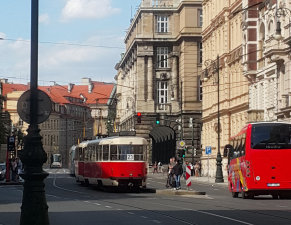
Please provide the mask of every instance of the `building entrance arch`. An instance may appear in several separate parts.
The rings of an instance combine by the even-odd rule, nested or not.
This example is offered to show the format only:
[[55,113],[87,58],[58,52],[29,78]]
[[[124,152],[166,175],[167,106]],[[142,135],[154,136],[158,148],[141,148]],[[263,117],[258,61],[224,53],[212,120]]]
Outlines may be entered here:
[[176,136],[175,132],[171,127],[167,126],[158,126],[156,127],[155,127],[151,130],[149,135],[152,139],[152,163],[155,163],[156,160],[157,162],[161,161],[163,165],[164,164],[168,164],[171,157],[175,157],[176,143]]

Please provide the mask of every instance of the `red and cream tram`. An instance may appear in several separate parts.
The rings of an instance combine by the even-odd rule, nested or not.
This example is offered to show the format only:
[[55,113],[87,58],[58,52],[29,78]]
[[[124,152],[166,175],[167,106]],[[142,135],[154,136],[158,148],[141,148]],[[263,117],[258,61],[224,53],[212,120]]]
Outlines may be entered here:
[[111,137],[83,142],[76,146],[75,159],[75,169],[76,181],[87,184],[97,185],[100,187],[105,186],[128,187],[146,187],[147,169],[147,165],[146,158],[147,154],[146,150],[147,142],[144,138],[132,136],[121,136],[119,137]]

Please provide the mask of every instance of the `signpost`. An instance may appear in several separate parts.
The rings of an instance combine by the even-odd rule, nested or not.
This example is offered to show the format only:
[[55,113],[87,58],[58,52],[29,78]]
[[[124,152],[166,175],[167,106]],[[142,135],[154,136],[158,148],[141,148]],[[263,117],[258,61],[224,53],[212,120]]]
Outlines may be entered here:
[[208,178],[208,183],[209,181],[209,156],[211,153],[211,149],[212,151],[211,146],[206,146],[205,151],[206,155],[208,155],[208,176],[207,174]]
[[189,192],[189,188],[191,185],[191,166],[187,166],[186,169],[186,183],[187,189]]
[[[44,92],[40,90],[36,90],[38,91],[38,107],[37,120],[37,124],[40,124],[46,121],[49,117],[52,111],[52,105],[50,97]],[[30,90],[29,90],[25,92],[24,92],[19,99],[17,105],[17,111],[21,119],[27,123],[30,124]]]

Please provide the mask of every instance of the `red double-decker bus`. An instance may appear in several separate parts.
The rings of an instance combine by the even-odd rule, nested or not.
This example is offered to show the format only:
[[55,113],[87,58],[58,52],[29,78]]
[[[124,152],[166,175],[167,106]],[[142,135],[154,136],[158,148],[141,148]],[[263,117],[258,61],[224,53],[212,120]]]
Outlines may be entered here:
[[259,123],[253,123],[249,124],[242,129],[241,132],[231,138],[230,144],[225,147],[225,155],[228,155],[228,185],[233,197],[238,197],[240,192],[243,198],[254,198],[254,196],[263,195],[271,195],[275,199],[290,199],[291,197],[291,123],[275,122],[261,122]]

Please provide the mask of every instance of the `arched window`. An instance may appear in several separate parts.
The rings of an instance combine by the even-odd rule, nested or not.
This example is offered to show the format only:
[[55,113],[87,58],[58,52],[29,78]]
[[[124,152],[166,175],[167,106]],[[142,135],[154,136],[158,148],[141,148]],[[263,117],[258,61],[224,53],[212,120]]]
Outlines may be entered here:
[[269,23],[268,28],[268,36],[270,37],[274,32],[274,24],[272,19]]
[[263,50],[265,39],[265,26],[263,22],[260,27],[259,36],[259,43],[257,44],[259,44],[258,48],[259,46],[258,51],[259,49],[258,54],[258,59],[261,59],[263,56]]

